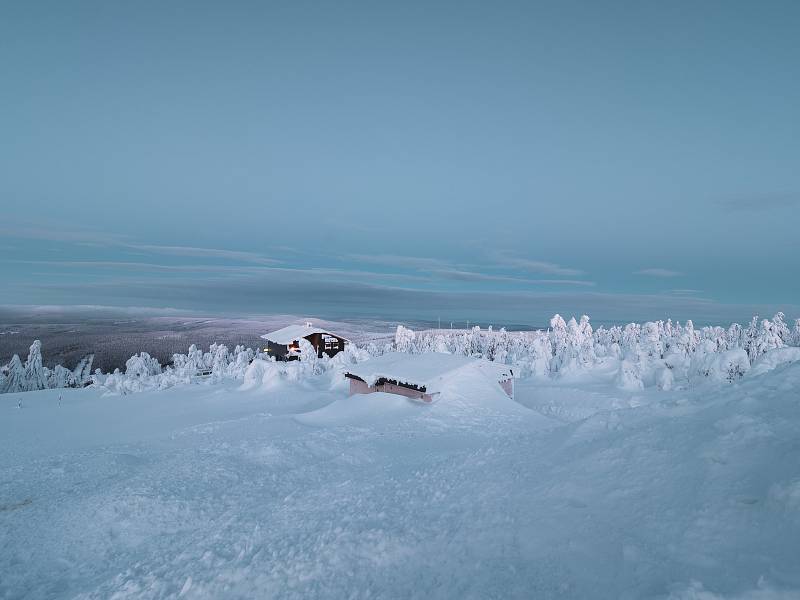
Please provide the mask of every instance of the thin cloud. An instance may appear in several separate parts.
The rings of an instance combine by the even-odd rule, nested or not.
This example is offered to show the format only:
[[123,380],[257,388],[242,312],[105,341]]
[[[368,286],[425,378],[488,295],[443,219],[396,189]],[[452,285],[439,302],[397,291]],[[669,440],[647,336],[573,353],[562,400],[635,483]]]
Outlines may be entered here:
[[702,290],[690,289],[672,289],[665,292],[675,295],[685,295],[689,296],[697,294],[702,293]]
[[185,246],[152,245],[146,244],[125,244],[126,248],[163,255],[185,257],[218,258],[258,264],[279,264],[281,261],[252,252],[221,249]]
[[446,279],[469,282],[498,282],[539,285],[554,285],[595,286],[594,282],[579,280],[553,279],[530,279],[526,278],[492,274],[454,269],[439,269],[430,271],[431,274]]
[[440,259],[435,258],[389,254],[377,254],[373,255],[357,254],[349,254],[342,257],[343,258],[358,262],[381,265],[389,267],[402,268],[427,269],[436,269],[449,266],[450,262]]
[[[214,275],[221,278],[236,276],[267,276],[276,274],[288,277],[307,276],[315,278],[349,280],[379,280],[424,283],[432,281],[430,277],[403,273],[383,273],[370,271],[321,267],[258,266],[252,265],[193,265],[167,265],[155,263],[135,261],[67,260],[36,260],[0,259],[0,263],[24,264],[35,266],[53,267],[59,269],[110,269],[120,271],[153,272],[163,272]],[[123,276],[115,280],[121,283],[131,281]]]
[[508,253],[499,253],[494,256],[498,266],[505,268],[509,268],[516,269],[532,273],[536,273],[549,275],[571,277],[582,275],[584,272],[578,269],[565,267],[558,264],[546,261],[530,259],[511,255]]
[[683,275],[683,273],[678,271],[662,268],[646,268],[634,272],[634,274],[654,277],[665,278],[669,278],[678,277]]
[[103,247],[124,249],[164,256],[171,256],[189,258],[215,258],[257,264],[269,265],[280,264],[282,261],[254,252],[190,246],[146,244],[132,242],[128,236],[79,229],[75,230],[55,229],[24,226],[7,226],[0,226],[0,235],[21,239],[31,239],[55,242],[64,242],[86,247]]

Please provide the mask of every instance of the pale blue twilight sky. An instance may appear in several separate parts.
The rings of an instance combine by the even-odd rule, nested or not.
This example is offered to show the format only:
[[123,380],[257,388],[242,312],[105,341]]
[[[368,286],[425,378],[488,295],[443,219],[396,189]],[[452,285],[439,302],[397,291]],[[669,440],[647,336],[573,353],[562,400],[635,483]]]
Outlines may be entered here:
[[800,304],[800,2],[648,2],[40,2],[0,4],[0,304],[141,306],[236,314],[291,312],[329,317],[437,318],[540,324],[554,311],[587,313],[602,321],[667,317],[723,322],[782,308],[792,317]]

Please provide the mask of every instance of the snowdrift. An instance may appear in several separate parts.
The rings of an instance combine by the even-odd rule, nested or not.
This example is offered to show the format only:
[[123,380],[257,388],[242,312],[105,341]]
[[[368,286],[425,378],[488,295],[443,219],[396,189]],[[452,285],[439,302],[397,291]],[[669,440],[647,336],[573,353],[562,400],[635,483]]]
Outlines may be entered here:
[[303,424],[318,427],[330,427],[346,425],[353,425],[364,426],[372,424],[384,427],[399,419],[417,416],[425,407],[406,398],[401,396],[379,392],[369,394],[361,394],[339,399],[315,411],[294,416],[296,421]]

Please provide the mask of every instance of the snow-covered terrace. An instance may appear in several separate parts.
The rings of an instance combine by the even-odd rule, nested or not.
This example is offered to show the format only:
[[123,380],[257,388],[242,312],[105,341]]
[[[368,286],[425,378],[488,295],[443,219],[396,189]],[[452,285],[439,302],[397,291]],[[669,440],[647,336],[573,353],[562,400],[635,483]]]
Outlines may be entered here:
[[386,354],[352,366],[346,373],[347,378],[361,380],[373,391],[380,391],[374,388],[388,382],[388,383],[423,392],[427,396],[432,396],[441,392],[445,383],[453,377],[458,377],[459,373],[468,370],[479,373],[487,378],[500,384],[509,396],[513,395],[511,385],[502,385],[513,380],[513,372],[509,366],[480,359],[442,353],[409,354],[396,352]]

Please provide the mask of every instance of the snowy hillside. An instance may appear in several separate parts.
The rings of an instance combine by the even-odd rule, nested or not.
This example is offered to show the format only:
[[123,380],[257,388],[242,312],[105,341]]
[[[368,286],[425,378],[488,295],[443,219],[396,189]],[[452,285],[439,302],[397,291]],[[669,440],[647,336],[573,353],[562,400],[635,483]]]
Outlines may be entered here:
[[480,378],[450,381],[438,402],[426,407],[386,394],[348,397],[340,369],[293,365],[296,377],[258,360],[241,380],[222,377],[162,390],[145,386],[135,395],[112,393],[101,384],[83,389],[47,390],[0,395],[0,598],[399,598],[796,598],[800,596],[800,367],[790,347],[768,351],[746,375],[730,383],[706,378],[668,390],[655,386],[622,388],[611,362],[556,378],[530,377],[519,381],[514,402],[498,386]]

